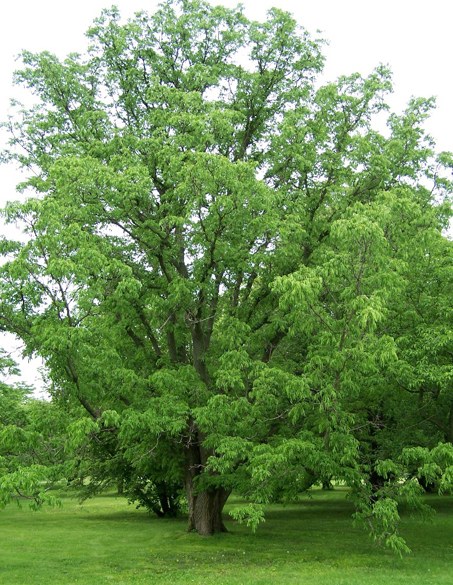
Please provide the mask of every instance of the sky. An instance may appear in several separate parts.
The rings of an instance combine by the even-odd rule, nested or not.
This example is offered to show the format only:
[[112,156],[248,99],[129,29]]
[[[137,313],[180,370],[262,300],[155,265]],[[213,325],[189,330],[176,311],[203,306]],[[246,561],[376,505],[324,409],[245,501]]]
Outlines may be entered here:
[[[445,0],[382,0],[378,2],[367,0],[318,0],[314,1],[274,0],[243,0],[245,12],[249,19],[263,20],[268,9],[275,5],[292,13],[299,23],[315,36],[318,29],[322,37],[330,42],[324,49],[326,62],[323,79],[331,82],[339,76],[357,72],[366,75],[381,63],[389,65],[393,72],[394,92],[389,101],[391,108],[400,113],[412,96],[437,97],[437,106],[426,126],[428,131],[435,139],[439,150],[453,151],[453,83],[452,74],[453,36],[450,29],[453,18],[453,4]],[[16,56],[24,49],[34,52],[49,51],[61,58],[72,52],[83,53],[88,45],[84,34],[102,10],[116,4],[125,20],[141,9],[152,13],[159,2],[152,0],[80,0],[76,3],[72,0],[18,0],[0,4],[0,122],[7,119],[9,108],[9,99],[18,95],[12,84],[12,72],[21,66]],[[12,168],[0,166],[0,208],[6,201],[19,199],[14,187],[21,179],[21,175]],[[21,363],[24,382],[40,386],[37,363]],[[16,360],[20,357],[20,350],[10,337],[0,342],[6,350],[14,350]],[[234,0],[210,1],[214,4],[223,4],[229,7],[237,6]]]

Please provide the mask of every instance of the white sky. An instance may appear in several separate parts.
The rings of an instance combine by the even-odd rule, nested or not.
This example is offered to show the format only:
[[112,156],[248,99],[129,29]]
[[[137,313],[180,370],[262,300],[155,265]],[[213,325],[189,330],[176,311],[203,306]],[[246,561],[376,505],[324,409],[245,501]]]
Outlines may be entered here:
[[[327,58],[324,78],[331,81],[340,75],[356,72],[367,74],[380,63],[389,64],[394,74],[395,91],[391,100],[391,107],[400,112],[411,96],[437,96],[437,108],[427,125],[428,131],[436,140],[439,150],[453,150],[452,66],[453,54],[453,3],[448,0],[379,0],[320,0],[299,2],[292,0],[243,0],[246,14],[251,19],[263,20],[267,10],[273,6],[292,12],[300,24],[313,34],[319,29],[331,44],[323,50]],[[77,2],[65,0],[2,0],[0,9],[0,122],[8,116],[9,99],[17,94],[11,83],[13,70],[20,66],[14,59],[23,48],[35,52],[47,50],[62,58],[69,52],[84,52],[87,44],[84,33],[101,11],[115,2],[126,19],[139,9],[153,12],[157,4],[155,0],[81,0]],[[18,198],[14,186],[20,179],[20,174],[0,165],[0,207],[5,201]],[[36,369],[35,364],[22,364],[23,377],[29,383],[35,383]],[[232,0],[210,1],[234,7],[238,3]],[[2,346],[10,350],[11,341],[6,339]]]

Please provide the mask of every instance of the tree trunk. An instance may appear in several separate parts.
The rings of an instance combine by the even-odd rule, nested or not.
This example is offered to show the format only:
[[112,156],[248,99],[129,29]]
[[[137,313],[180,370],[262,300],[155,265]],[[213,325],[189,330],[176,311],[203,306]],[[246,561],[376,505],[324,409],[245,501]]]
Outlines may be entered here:
[[207,491],[202,491],[193,493],[193,486],[186,484],[187,496],[189,508],[188,531],[195,531],[204,536],[211,536],[216,533],[227,532],[222,516],[222,511],[230,492],[222,488],[218,488]]
[[195,443],[187,447],[186,458],[187,466],[186,470],[185,485],[189,511],[188,524],[188,531],[195,531],[204,536],[210,536],[216,533],[227,531],[222,518],[222,512],[225,504],[231,492],[221,487],[213,486],[204,488],[196,484],[205,466],[209,453],[199,444]]
[[[222,511],[231,491],[217,486],[209,486],[209,479],[214,478],[208,474],[204,479],[208,480],[208,485],[204,488],[196,482],[205,471],[208,458],[213,455],[213,451],[205,449],[203,445],[204,437],[191,419],[189,423],[191,442],[187,445],[185,486],[189,512],[188,523],[188,531],[195,531],[204,536],[210,536],[216,533],[227,532],[222,517]],[[193,364],[202,381],[209,388],[209,377],[204,357],[209,345],[209,336],[203,330],[200,313],[196,318],[191,314],[191,325]]]
[[176,494],[174,490],[173,491],[171,486],[165,482],[155,482],[155,485],[159,500],[161,509],[159,515],[168,518],[172,517],[176,517],[178,513],[178,506],[175,502],[175,498]]

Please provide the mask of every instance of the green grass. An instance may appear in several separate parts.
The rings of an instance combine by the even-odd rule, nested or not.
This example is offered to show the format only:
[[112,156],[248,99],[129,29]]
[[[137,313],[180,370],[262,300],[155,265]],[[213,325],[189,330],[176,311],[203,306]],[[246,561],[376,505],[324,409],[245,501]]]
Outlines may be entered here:
[[[407,541],[413,552],[401,559],[389,550],[375,548],[362,530],[351,526],[352,509],[343,490],[338,489],[333,492],[314,491],[312,499],[305,496],[300,501],[288,507],[272,507],[255,535],[229,518],[226,523],[231,533],[207,538],[185,532],[185,519],[160,520],[130,506],[122,499],[111,496],[102,496],[79,505],[73,500],[65,497],[63,509],[47,509],[34,513],[11,505],[0,513],[0,584],[5,585],[68,585],[146,584],[251,585],[288,584],[313,585],[380,585],[393,584],[453,585],[453,497],[428,497],[429,502],[438,510],[432,524],[405,515],[402,528]],[[237,505],[233,499],[227,508]]]

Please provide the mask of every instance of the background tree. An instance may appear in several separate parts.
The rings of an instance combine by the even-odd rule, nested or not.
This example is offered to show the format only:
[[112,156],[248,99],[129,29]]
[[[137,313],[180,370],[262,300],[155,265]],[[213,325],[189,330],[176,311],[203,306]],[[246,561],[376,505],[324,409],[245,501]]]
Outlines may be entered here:
[[[32,508],[36,509],[44,503],[54,504],[58,501],[50,491],[53,485],[64,476],[64,472],[71,466],[63,452],[66,441],[67,416],[56,405],[32,398],[33,389],[18,383],[8,384],[1,380],[0,385],[0,508],[13,499],[20,503],[27,500]],[[2,349],[0,360],[0,371],[5,377],[20,374],[16,364]]]
[[18,383],[7,384],[7,380],[12,377],[21,375],[17,364],[5,350],[0,349],[0,371],[4,379],[0,381],[1,410],[0,415],[0,425],[5,426],[10,425],[23,426],[24,422],[24,406],[32,389],[22,384]]
[[[38,97],[35,108],[21,109],[10,119],[11,149],[5,156],[33,172],[22,187],[34,191],[24,204],[8,204],[7,221],[22,223],[29,238],[26,244],[3,241],[3,252],[11,258],[2,268],[1,323],[25,342],[28,352],[40,354],[48,366],[53,400],[82,405],[88,414],[72,426],[74,444],[82,446],[89,436],[128,464],[137,477],[184,486],[189,510],[189,526],[205,536],[225,529],[221,511],[233,488],[261,505],[280,495],[292,496],[317,478],[334,477],[354,487],[360,517],[377,520],[376,534],[395,547],[402,545],[395,532],[397,491],[416,496],[419,484],[411,479],[400,490],[389,474],[401,477],[404,461],[391,452],[383,465],[378,450],[370,444],[371,427],[393,386],[415,388],[416,367],[404,341],[425,325],[403,310],[412,293],[424,289],[426,255],[451,246],[440,234],[449,221],[451,184],[442,177],[442,169],[451,166],[451,155],[434,156],[431,141],[421,126],[434,102],[414,98],[403,116],[389,115],[386,136],[373,130],[374,115],[386,113],[385,96],[391,89],[390,73],[382,66],[365,79],[357,74],[316,89],[314,76],[322,69],[321,41],[312,39],[288,14],[273,8],[265,23],[249,22],[241,11],[186,0],[163,3],[152,17],[142,13],[123,25],[115,8],[104,12],[87,34],[92,43],[88,56],[71,55],[62,63],[54,55],[23,53],[24,68],[15,77]],[[376,491],[367,479],[376,468],[394,490]],[[253,523],[260,519],[260,507],[237,513]],[[449,462],[448,448],[439,460],[438,476]],[[363,423],[369,429],[366,437],[355,428]],[[418,452],[413,457],[429,458],[429,451]]]

